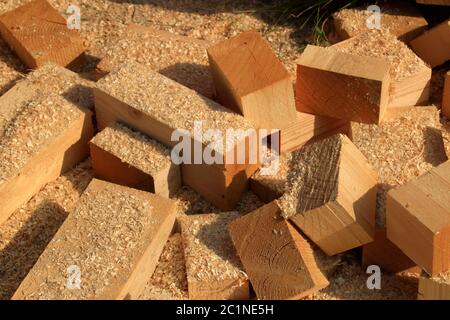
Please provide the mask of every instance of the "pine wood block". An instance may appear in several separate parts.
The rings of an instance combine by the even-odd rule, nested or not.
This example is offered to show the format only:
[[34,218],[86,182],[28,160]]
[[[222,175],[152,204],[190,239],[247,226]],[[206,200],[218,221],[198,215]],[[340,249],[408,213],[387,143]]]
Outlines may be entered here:
[[377,174],[368,163],[368,161],[346,136],[338,134],[307,146],[293,153],[284,194],[278,201],[284,218],[291,220],[297,226],[318,246],[329,255],[334,255],[371,242],[374,234],[377,185]]
[[209,98],[214,98],[214,85],[208,64],[208,60],[206,50],[209,44],[205,41],[183,36],[146,27],[139,25],[133,24],[128,26],[124,34],[107,52],[107,53],[96,67],[96,73],[95,77],[98,79],[106,75],[117,66],[130,60],[139,62],[146,65],[150,68],[196,91]]
[[34,69],[48,62],[53,62],[62,66],[69,66],[75,63],[81,59],[85,50],[82,38],[77,31],[68,29],[65,18],[45,0],[35,0],[4,14],[0,15],[0,33],[2,37],[28,67]]
[[114,123],[95,136],[91,141],[90,146],[91,160],[94,173],[97,178],[118,184],[152,192],[166,197],[173,196],[181,185],[181,178],[180,167],[172,162],[170,158],[170,150],[158,142],[150,138],[119,123]]
[[450,71],[446,74],[445,78],[445,82],[443,92],[442,110],[442,114],[448,118],[450,118]]
[[342,53],[331,49],[308,45],[302,55],[297,61],[296,104],[298,111],[350,121],[369,123],[380,123],[389,102],[389,89],[390,85],[389,64],[382,59],[368,57],[354,56],[350,54]]
[[[97,86],[94,90],[97,123],[100,130],[112,123],[119,121],[143,133],[169,147],[173,147],[179,144],[179,140],[172,141],[172,133],[178,129],[190,134],[188,141],[194,145],[192,154],[199,150],[198,155],[209,153],[214,153],[216,159],[220,159],[223,164],[208,164],[203,161],[189,164],[183,163],[181,167],[183,184],[188,185],[222,210],[231,210],[248,187],[248,178],[259,167],[257,159],[251,157],[252,153],[258,151],[250,148],[252,140],[254,146],[258,144],[257,132],[253,130],[251,124],[241,116],[184,86],[140,64],[130,62],[113,71],[105,77],[98,81]],[[195,133],[195,122],[200,122],[204,133],[209,129],[218,130],[224,141],[227,136],[227,130],[242,130],[244,134],[223,144],[219,142],[206,139],[199,139]],[[240,149],[243,156],[243,163],[239,163],[235,160]]]
[[[400,40],[407,43],[421,34],[427,28],[428,24],[426,20],[414,4],[404,1],[395,0],[386,2],[377,3],[381,10],[381,29],[388,30]],[[334,30],[341,40],[345,40],[358,35],[369,30],[367,26],[367,19],[374,14],[368,11],[365,5],[360,7],[342,9],[333,15]]]
[[280,216],[280,210],[276,202],[272,202],[232,222],[229,227],[231,238],[239,256],[249,277],[258,299],[272,299],[276,300],[287,299],[300,299],[328,286],[328,281],[320,270],[314,257],[311,246],[289,222]]
[[[355,55],[363,54],[371,57],[383,59],[390,64],[390,82],[388,108],[409,106],[424,105],[428,103],[432,70],[422,61],[403,43],[390,34],[376,31],[369,31],[331,46],[331,48],[347,53]],[[402,67],[397,60],[399,59],[403,60],[408,59]],[[356,52],[355,48],[363,52]],[[401,55],[398,59],[396,54]]]
[[238,212],[227,212],[225,213],[182,216],[178,218],[180,225],[186,265],[189,299],[198,300],[210,299],[217,300],[224,300],[249,299],[249,282],[231,241],[228,231],[228,227],[231,222],[240,216]]
[[435,277],[430,277],[423,272],[419,279],[418,298],[420,300],[450,300],[450,271],[442,273]]
[[420,274],[421,270],[417,265],[400,250],[397,246],[387,239],[386,234],[386,229],[376,228],[374,236],[374,241],[363,246],[362,251],[362,265],[364,269],[371,265],[378,265],[384,272],[395,273],[406,272]]
[[256,31],[247,31],[220,43],[208,49],[208,56],[216,90],[217,100],[226,107],[241,113],[252,122],[255,127],[269,129],[280,129],[286,127],[295,117],[295,103],[290,74],[274,54],[269,45]]
[[306,144],[333,135],[337,133],[350,134],[350,123],[347,121],[339,119],[313,115],[311,114],[301,112],[297,112],[295,121],[294,121],[288,126],[280,131],[280,142],[279,144],[281,153],[284,153],[294,151],[300,148]]
[[450,20],[448,20],[434,27],[411,41],[410,45],[416,54],[433,68],[444,63],[450,59]]
[[450,180],[450,161],[448,161],[402,186],[389,191],[387,197],[386,221],[388,239],[396,245],[411,259],[432,276],[450,269],[450,212],[447,205],[450,192],[449,184]]
[[[15,293],[13,299],[118,299],[132,299],[138,297],[153,273],[164,246],[173,228],[175,217],[175,203],[171,200],[146,192],[94,179],[87,188],[74,211],[70,214]],[[67,287],[69,266],[78,266],[80,273],[80,290]]]
[[[77,86],[77,80],[73,73],[48,66],[31,74],[24,80],[18,83],[0,98],[0,164],[0,197],[2,205],[0,209],[0,223],[4,222],[15,210],[25,203],[47,183],[55,179],[88,156],[88,142],[93,136],[92,112],[82,106],[68,100],[61,95],[58,89],[63,91],[72,84]],[[47,75],[60,82],[59,88],[55,88],[47,82]]]

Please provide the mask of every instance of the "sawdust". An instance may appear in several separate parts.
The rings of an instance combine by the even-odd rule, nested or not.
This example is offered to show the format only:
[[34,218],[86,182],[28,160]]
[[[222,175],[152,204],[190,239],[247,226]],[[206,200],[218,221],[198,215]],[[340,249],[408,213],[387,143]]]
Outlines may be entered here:
[[400,41],[393,35],[387,31],[377,30],[370,30],[353,38],[329,47],[330,50],[334,50],[358,56],[365,56],[385,59],[390,62],[390,74],[392,79],[397,82],[409,77],[419,72],[427,66],[407,45]]
[[9,219],[0,226],[0,299],[9,299],[13,294],[46,247],[48,243],[69,214],[75,207],[80,196],[91,180],[93,176],[89,160],[86,160],[54,181],[48,184],[27,203],[13,213]]
[[158,142],[139,132],[131,129],[119,123],[114,123],[97,134],[92,140],[93,143],[102,149],[112,154],[131,166],[136,168],[152,176],[156,176],[163,169],[171,166],[170,150]]
[[185,263],[181,236],[179,233],[175,233],[169,238],[161,255],[157,266],[151,278],[145,288],[139,299],[146,300],[157,300],[164,299],[177,300],[188,299],[188,293]]
[[256,171],[252,177],[252,179],[256,181],[262,185],[274,191],[277,195],[281,196],[285,190],[285,186],[287,179],[289,165],[288,165],[292,158],[292,153],[287,153],[279,156],[279,168],[275,174],[271,175],[261,174],[261,170]]
[[238,258],[228,232],[228,224],[239,216],[238,212],[226,212],[224,213],[195,215],[180,217],[181,232],[183,241],[188,283],[195,282],[212,282],[231,279],[235,279],[240,281],[244,281],[248,279]]
[[0,96],[12,87],[17,81],[21,79],[26,71],[26,68],[21,62],[8,47],[6,43],[0,38]]
[[391,188],[404,184],[408,181],[428,171],[433,167],[443,162],[447,159],[444,148],[439,117],[439,111],[433,107],[412,107],[409,111],[403,112],[398,116],[379,125],[373,125],[358,123],[352,123],[352,130],[353,142],[368,160],[370,165],[379,173],[379,186],[377,200],[377,225],[382,228],[385,224],[385,208],[386,194]]
[[[98,296],[111,294],[116,283],[122,279],[133,270],[137,255],[141,251],[142,241],[154,222],[152,199],[148,193],[108,183],[104,188],[88,188],[80,199],[75,209],[70,215],[70,228],[67,228],[68,219],[56,234],[29,274],[21,290],[25,299],[91,299]],[[71,290],[66,287],[68,266],[78,266],[81,272],[81,279],[80,290]]]
[[446,271],[448,272],[443,272],[434,277],[430,278],[433,280],[437,281],[437,282],[446,284],[450,285],[450,270]]

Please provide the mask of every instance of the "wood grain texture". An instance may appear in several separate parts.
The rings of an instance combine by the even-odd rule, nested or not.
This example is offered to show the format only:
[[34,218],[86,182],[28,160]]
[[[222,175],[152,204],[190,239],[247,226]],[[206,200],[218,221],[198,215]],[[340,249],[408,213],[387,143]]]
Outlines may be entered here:
[[433,68],[444,63],[450,59],[450,19],[438,25],[427,31],[413,40],[412,40],[410,44],[414,52],[423,60],[427,63]]
[[278,201],[283,212],[283,216],[290,219],[297,226],[317,245],[328,255],[334,255],[368,243],[373,241],[375,219],[377,174],[368,163],[367,160],[346,136],[338,134],[307,146],[294,152],[289,168],[285,194]]
[[[134,299],[139,296],[156,267],[160,255],[173,227],[175,219],[175,202],[153,194],[94,179],[83,194],[75,210],[70,214],[15,293],[12,299]],[[77,265],[81,272],[81,286],[78,290],[67,288],[67,269],[71,265]],[[128,240],[127,248],[121,247],[123,240],[114,241],[115,236]],[[110,198],[109,208],[96,207],[96,204],[102,204]],[[129,219],[135,219],[142,223],[137,229]],[[89,218],[93,214],[97,219]],[[83,258],[87,254],[91,259]],[[135,205],[141,202],[141,207]]]
[[450,162],[447,161],[416,179],[412,180],[405,185],[394,189],[388,192],[387,201],[387,238],[397,246],[412,260],[429,274],[433,276],[450,268],[450,212],[448,208],[450,181]]
[[439,5],[450,6],[450,0],[416,0],[417,3],[432,5]]
[[236,220],[230,224],[229,231],[238,254],[249,277],[258,299],[299,299],[326,287],[329,283],[319,269],[310,245],[291,224],[280,216],[280,210],[275,202],[272,202]]
[[442,109],[442,113],[445,117],[450,118],[450,71],[446,74],[445,78],[445,82],[443,92]]
[[2,37],[17,54],[24,63],[30,68],[34,69],[48,62],[53,62],[62,66],[68,66],[76,62],[83,54],[85,49],[82,39],[77,31],[68,29],[65,18],[45,0],[34,0],[26,4],[9,12],[5,13],[0,16],[0,33]]
[[369,57],[361,57],[334,51],[329,49],[309,45],[297,61],[296,104],[298,111],[351,121],[370,123],[380,123],[389,102],[389,89],[390,85],[389,64],[385,60]]
[[450,283],[436,278],[430,278],[427,274],[422,274],[419,279],[418,300],[450,300]]
[[237,112],[241,113],[252,122],[255,127],[267,129],[281,129],[288,125],[295,117],[295,104],[291,78],[289,73],[275,55],[267,42],[255,31],[247,31],[213,46],[208,49],[208,55],[216,89],[217,100],[222,104]]

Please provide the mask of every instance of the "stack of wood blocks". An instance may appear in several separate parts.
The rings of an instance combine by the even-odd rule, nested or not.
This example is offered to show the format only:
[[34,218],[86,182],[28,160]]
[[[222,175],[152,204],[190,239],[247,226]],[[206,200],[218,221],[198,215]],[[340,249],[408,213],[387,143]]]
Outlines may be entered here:
[[[414,272],[419,279],[418,299],[450,299],[450,170],[439,109],[428,105],[433,69],[450,60],[450,23],[445,21],[428,29],[428,24],[414,5],[401,1],[381,5],[388,16],[382,30],[367,30],[365,8],[344,9],[334,15],[335,30],[342,41],[326,48],[308,45],[297,61],[296,76],[290,74],[261,34],[252,29],[215,44],[132,24],[96,66],[93,83],[68,70],[83,62],[85,47],[81,33],[69,29],[65,19],[45,0],[35,0],[0,16],[0,36],[15,53],[15,65],[36,69],[17,82],[18,73],[8,72],[8,81],[16,84],[0,90],[0,225],[49,183],[88,157],[95,176],[75,206],[14,294],[13,299],[217,299],[295,299],[308,298],[329,285],[343,255],[358,248],[362,249],[362,266],[378,265],[386,273]],[[205,210],[181,207],[183,189],[188,188],[206,203]],[[442,114],[450,119],[450,71],[446,75],[442,98]],[[66,278],[69,270],[83,275],[70,284],[79,290],[70,289]],[[270,148],[276,155],[269,164],[260,158]],[[253,202],[247,211],[240,209],[238,203]],[[431,5],[440,1],[419,1]],[[274,163],[274,172],[266,169]]]

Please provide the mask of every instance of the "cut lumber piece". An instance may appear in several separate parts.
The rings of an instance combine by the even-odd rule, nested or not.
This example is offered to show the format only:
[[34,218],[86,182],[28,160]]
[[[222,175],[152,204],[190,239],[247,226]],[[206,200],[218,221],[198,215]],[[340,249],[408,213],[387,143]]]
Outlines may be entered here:
[[426,173],[402,186],[396,188],[389,191],[387,196],[386,223],[388,239],[400,248],[405,254],[426,271],[429,275],[434,276],[450,268],[450,212],[448,205],[450,190],[450,161],[447,161]]
[[83,83],[76,74],[55,65],[48,65],[32,73],[24,80],[18,83],[0,98],[0,177],[0,223],[4,222],[16,209],[25,203],[47,183],[55,179],[60,175],[88,156],[88,142],[93,135],[92,113],[85,107],[89,106],[88,99],[85,95],[86,91],[77,87]]
[[370,30],[355,37],[331,46],[335,50],[357,56],[365,56],[383,59],[390,63],[390,83],[388,107],[398,107],[420,105],[424,105],[428,102],[430,91],[430,86],[432,71],[407,45],[400,41],[388,31]]
[[188,300],[188,292],[187,279],[182,240],[180,233],[176,233],[170,236],[162,252],[155,270],[151,278],[147,284],[143,292],[139,297],[140,300]]
[[[191,187],[222,210],[231,210],[248,187],[248,178],[258,167],[257,151],[254,147],[258,144],[258,135],[249,122],[239,115],[184,86],[140,64],[130,62],[113,71],[105,77],[98,81],[97,86],[94,90],[96,114],[98,127],[102,129],[114,122],[119,121],[145,134],[169,147],[193,144],[191,156],[195,156],[181,165],[183,183]],[[203,154],[213,154],[218,163],[208,164],[203,159]],[[172,140],[172,133],[184,132],[182,137]],[[216,134],[211,137],[202,134],[213,129]],[[239,154],[243,155],[243,164],[236,161]],[[230,133],[242,133],[230,137]]]
[[249,277],[258,299],[300,299],[328,286],[328,281],[320,270],[314,256],[311,246],[289,222],[281,217],[279,208],[276,202],[272,202],[232,222],[229,227],[231,238],[239,256]]
[[289,73],[273,52],[268,43],[255,31],[247,31],[213,46],[208,49],[208,56],[216,90],[217,100],[226,107],[241,113],[258,128],[271,129],[281,129],[290,124],[295,117],[295,101],[291,77]]
[[419,279],[418,298],[420,300],[450,300],[450,271],[442,273],[435,277],[430,277],[423,272]]
[[360,56],[339,52],[333,49],[308,45],[297,62],[296,102],[297,110],[303,112],[346,120],[368,123],[380,123],[389,102],[390,72],[390,64],[384,59]]
[[446,74],[445,78],[445,82],[443,91],[442,110],[442,114],[449,119],[450,119],[450,71]]
[[294,121],[288,126],[280,131],[280,144],[279,144],[281,153],[291,152],[296,150],[308,143],[333,135],[337,133],[341,133],[349,135],[350,129],[350,123],[347,121],[339,119],[313,115],[311,114],[301,112],[297,112],[296,120]]
[[413,40],[412,40],[410,44],[413,50],[416,54],[433,68],[444,63],[450,59],[450,19],[440,24],[427,31]]
[[[70,214],[13,296],[13,299],[114,299],[135,298],[139,296],[153,273],[161,253],[173,227],[175,216],[175,205],[173,201],[157,195],[94,179],[87,188],[74,211]],[[70,282],[69,269],[75,266],[80,272],[80,282]],[[74,289],[71,285],[79,285],[80,289]]]
[[179,166],[174,164],[170,158],[170,149],[141,133],[133,130],[119,123],[114,123],[95,136],[91,141],[90,146],[90,150],[95,177],[104,180],[118,184],[152,192],[167,197],[174,195],[181,185],[181,175]]
[[363,246],[362,253],[362,265],[364,269],[371,265],[376,265],[380,267],[383,272],[396,273],[406,272],[416,274],[420,274],[421,268],[403,253],[397,246],[387,239],[386,233],[386,229],[381,229],[375,228],[374,241]]
[[377,174],[368,163],[367,160],[346,136],[338,134],[307,146],[294,152],[290,161],[285,192],[278,202],[284,218],[289,219],[296,225],[318,246],[329,255],[334,255],[373,241],[375,221]]
[[43,65],[48,62],[52,62],[64,66],[70,66],[77,63],[84,55],[84,47],[83,40],[77,31],[68,29],[65,18],[45,0],[34,0],[26,4],[11,11],[5,13],[0,16],[0,33],[2,37],[28,67],[34,69]]
[[[381,2],[377,3],[381,10],[381,30],[389,31],[400,40],[407,43],[422,33],[428,26],[427,22],[415,5],[408,2],[395,0],[396,1]],[[341,40],[345,40],[370,30],[367,26],[367,20],[375,14],[368,10],[367,6],[360,7],[343,9],[333,14],[334,30]]]
[[228,231],[228,225],[240,215],[236,212],[225,212],[225,213],[182,216],[178,218],[180,225],[186,265],[189,299],[194,300],[203,299],[226,300],[249,299],[249,282],[231,241]]
[[422,4],[437,5],[441,5],[450,6],[450,0],[416,0],[416,2]]
[[96,67],[97,78],[104,76],[118,66],[129,61],[135,61],[148,66],[150,68],[192,89],[209,98],[214,98],[214,85],[211,73],[209,69],[206,51],[209,42],[158,30],[148,27],[133,24],[128,26],[124,34],[112,47],[107,49],[107,53]]
[[438,109],[434,107],[410,107],[408,108],[397,108],[389,109],[381,125],[373,125],[357,123],[352,123],[352,132],[353,142],[368,160],[370,164],[379,174],[379,180],[377,196],[375,237],[373,242],[363,246],[363,265],[376,264],[386,271],[393,273],[404,271],[415,264],[394,244],[386,238],[386,194],[393,187],[402,185],[446,160]]

